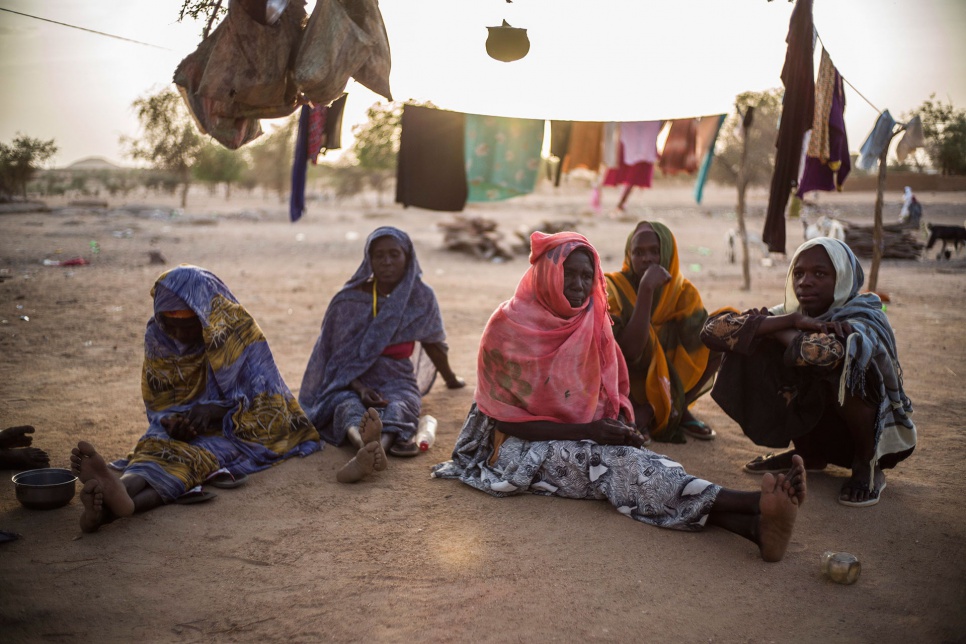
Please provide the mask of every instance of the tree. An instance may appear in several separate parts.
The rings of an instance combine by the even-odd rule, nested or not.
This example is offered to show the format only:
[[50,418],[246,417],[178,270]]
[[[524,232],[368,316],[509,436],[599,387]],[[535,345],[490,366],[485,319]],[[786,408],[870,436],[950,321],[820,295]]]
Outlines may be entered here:
[[[768,186],[770,182],[775,160],[778,124],[782,109],[782,91],[779,87],[759,92],[746,92],[736,96],[736,107],[741,113],[736,112],[729,115],[722,126],[716,147],[717,151],[710,172],[710,179],[725,184],[736,184],[742,163],[742,151],[747,144],[747,156],[744,169],[744,178],[747,185]],[[740,126],[741,119],[749,107],[754,108],[753,123],[746,133],[742,133]]]
[[966,109],[957,109],[949,102],[937,101],[934,93],[912,114],[918,114],[922,119],[923,131],[926,141],[925,149],[932,165],[944,175],[966,175]]
[[213,188],[223,182],[226,187],[226,200],[230,200],[232,184],[239,182],[250,166],[243,151],[230,150],[218,144],[208,141],[200,151],[193,167],[193,175],[197,180],[210,184]]
[[385,104],[378,102],[367,109],[367,122],[353,126],[353,133],[355,140],[351,149],[351,153],[366,176],[368,183],[377,193],[378,204],[382,207],[382,192],[388,182],[395,176],[401,129],[401,121],[403,105],[397,102]]
[[277,192],[281,202],[291,187],[291,175],[294,152],[294,141],[298,120],[297,114],[287,118],[283,125],[270,134],[261,138],[255,143],[248,147],[252,162],[250,170],[250,177],[258,184]]
[[138,98],[132,104],[137,113],[141,129],[141,138],[121,137],[121,144],[127,148],[126,154],[133,159],[147,162],[154,168],[171,173],[182,187],[181,208],[185,207],[191,179],[191,169],[205,144],[180,96],[172,89],[164,89],[156,94]]
[[53,139],[46,141],[31,138],[19,133],[10,144],[0,143],[0,195],[10,198],[18,191],[26,200],[26,186],[40,167],[44,165],[58,150]]

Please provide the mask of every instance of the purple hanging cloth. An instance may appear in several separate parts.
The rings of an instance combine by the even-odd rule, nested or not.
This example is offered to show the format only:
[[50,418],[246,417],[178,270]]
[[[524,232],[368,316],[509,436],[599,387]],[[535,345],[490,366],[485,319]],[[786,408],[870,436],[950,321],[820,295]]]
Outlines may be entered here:
[[312,108],[308,105],[303,105],[300,113],[292,171],[292,183],[290,199],[290,219],[293,223],[299,220],[304,212],[305,204],[305,192],[307,172],[309,129],[309,124]]

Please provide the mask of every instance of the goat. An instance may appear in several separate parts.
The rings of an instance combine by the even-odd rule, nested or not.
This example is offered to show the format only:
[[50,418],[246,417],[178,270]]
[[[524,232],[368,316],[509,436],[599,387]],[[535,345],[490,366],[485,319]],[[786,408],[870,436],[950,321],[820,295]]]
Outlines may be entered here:
[[937,256],[937,260],[945,259],[949,259],[952,253],[947,248],[947,244],[951,244],[957,254],[962,246],[966,246],[966,226],[945,225],[927,224],[926,226],[930,233],[926,248],[927,250],[932,249],[937,241],[942,241],[942,247]]

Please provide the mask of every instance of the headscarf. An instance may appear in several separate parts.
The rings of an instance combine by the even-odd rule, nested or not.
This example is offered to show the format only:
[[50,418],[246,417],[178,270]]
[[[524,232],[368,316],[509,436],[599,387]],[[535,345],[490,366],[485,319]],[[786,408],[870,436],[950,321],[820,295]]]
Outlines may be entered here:
[[[307,455],[321,448],[319,437],[280,375],[270,349],[259,326],[222,281],[212,273],[196,266],[182,265],[161,274],[150,291],[154,301],[154,316],[148,321],[145,333],[141,389],[150,426],[130,458],[114,465],[138,469],[167,502],[201,482],[197,477],[214,467],[228,468],[235,475],[253,473],[293,455]],[[199,436],[187,444],[171,440],[160,420],[172,414],[186,414],[194,405],[208,403],[231,404],[220,431]],[[169,311],[192,311],[202,324],[203,340],[198,346],[182,344],[163,331],[160,318]],[[177,448],[184,451],[182,467],[168,454]]]
[[[627,396],[628,388],[626,365],[611,331],[611,323],[606,308],[606,294],[598,253],[583,235],[571,232],[552,234],[534,232],[531,236],[530,267],[520,281],[513,297],[499,306],[490,319],[481,338],[478,366],[478,381],[475,399],[479,408],[487,415],[500,421],[516,423],[534,421],[581,424],[604,418],[616,418],[622,413],[629,422],[633,420],[633,412]],[[591,294],[580,307],[573,308],[563,294],[565,259],[580,248],[592,256],[595,278]]]
[[815,319],[826,321],[847,321],[853,330],[846,340],[846,355],[839,386],[839,404],[844,403],[847,392],[877,406],[876,449],[872,465],[885,455],[911,451],[916,445],[916,429],[909,416],[912,412],[912,403],[904,392],[894,333],[890,323],[883,310],[881,299],[874,293],[859,293],[864,281],[864,271],[848,244],[834,238],[820,237],[805,242],[798,248],[792,258],[787,275],[784,304],[769,309],[774,314],[793,313],[801,309],[794,291],[794,268],[799,255],[804,251],[815,246],[822,246],[831,260],[836,273],[833,302],[829,309]]
[[[351,382],[367,372],[376,362],[388,346],[407,342],[440,343],[445,340],[445,331],[435,294],[421,279],[422,272],[410,236],[395,227],[379,227],[370,234],[366,241],[363,260],[357,270],[332,299],[323,318],[321,330],[301,383],[299,400],[314,425],[321,428],[331,421],[337,394],[347,391]],[[383,237],[390,237],[399,243],[406,255],[407,265],[403,277],[389,296],[378,296],[378,314],[373,317],[371,304],[362,306],[358,287],[373,277],[370,253],[373,243]],[[420,392],[426,394],[436,374],[430,362],[414,357],[422,372],[416,374]]]
[[642,403],[646,400],[655,411],[651,432],[654,437],[666,441],[684,441],[678,426],[685,407],[685,396],[697,385],[707,368],[710,352],[700,339],[700,331],[708,315],[697,289],[681,274],[675,238],[666,225],[656,222],[640,221],[627,238],[622,271],[606,274],[610,312],[622,328],[627,325],[637,301],[637,287],[642,277],[634,272],[631,257],[633,240],[646,226],[652,228],[660,243],[660,264],[671,276],[670,281],[654,291],[651,312],[649,338],[644,356],[651,356],[648,364],[629,364],[632,400]]

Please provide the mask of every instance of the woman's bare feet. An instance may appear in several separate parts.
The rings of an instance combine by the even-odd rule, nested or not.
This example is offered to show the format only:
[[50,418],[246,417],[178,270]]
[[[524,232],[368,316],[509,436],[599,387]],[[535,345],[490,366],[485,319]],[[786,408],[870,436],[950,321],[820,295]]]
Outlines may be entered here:
[[798,509],[806,495],[806,476],[803,462],[800,456],[794,455],[792,468],[785,474],[780,474],[776,477],[768,472],[763,476],[761,485],[760,508],[758,543],[763,560],[770,562],[780,561],[784,555],[791,537]]
[[[375,453],[382,450],[377,440],[372,442],[358,450],[356,456],[340,469],[337,475],[337,480],[341,483],[352,483],[357,482],[374,472]],[[385,460],[384,452],[382,458]]]
[[100,487],[100,483],[96,478],[90,480],[85,483],[80,495],[84,510],[80,519],[80,526],[82,531],[86,533],[91,533],[96,532],[105,521],[105,512],[103,506],[103,494]]
[[388,460],[384,448],[381,443],[381,437],[383,426],[380,416],[375,408],[370,407],[363,415],[360,424],[360,434],[364,444],[368,450],[369,444],[375,442],[377,447],[374,451],[374,462],[373,467],[375,471],[382,471],[386,469],[388,465]]
[[854,468],[852,475],[841,488],[839,499],[841,504],[853,507],[866,507],[877,504],[880,498],[880,493],[886,488],[886,481],[884,473],[877,465],[873,472],[873,487],[870,491],[868,484],[868,468],[864,476],[857,476]]
[[80,441],[72,451],[71,458],[71,470],[85,485],[92,480],[97,480],[103,497],[103,502],[115,516],[120,517],[130,516],[134,511],[134,502],[123,484],[108,467],[102,456],[97,453],[93,445],[85,441]]
[[30,447],[7,449],[0,449],[0,469],[26,470],[31,469],[45,468],[49,466],[49,456],[45,451],[38,448]]

